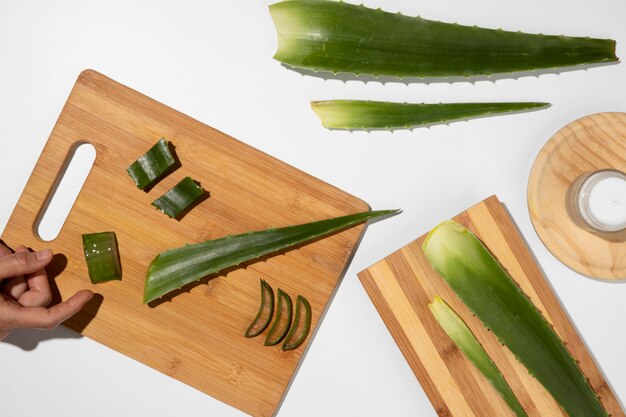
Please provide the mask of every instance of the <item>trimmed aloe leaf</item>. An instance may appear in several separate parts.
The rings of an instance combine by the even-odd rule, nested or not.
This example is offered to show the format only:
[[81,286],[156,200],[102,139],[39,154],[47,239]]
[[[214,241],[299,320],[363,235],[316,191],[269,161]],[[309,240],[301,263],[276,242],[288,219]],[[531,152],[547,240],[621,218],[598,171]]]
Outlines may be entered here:
[[169,148],[169,142],[162,137],[157,143],[128,167],[127,171],[129,175],[133,180],[138,188],[143,190],[152,185],[166,173],[169,169],[173,167],[176,161]]
[[438,296],[433,301],[429,306],[432,313],[443,329],[465,355],[487,379],[518,417],[527,417],[526,413],[517,399],[500,371],[466,324],[446,302]]
[[175,218],[198,199],[206,193],[191,177],[186,177],[175,186],[160,197],[151,203],[155,207],[160,210],[171,218]]
[[296,303],[295,317],[291,328],[285,339],[285,340],[282,346],[283,351],[297,349],[307,338],[310,330],[311,322],[311,307],[308,301],[305,297],[298,295]]
[[260,281],[261,285],[261,301],[258,312],[256,316],[248,328],[245,333],[245,337],[250,338],[255,337],[262,333],[268,326],[272,318],[274,310],[274,295],[273,290],[269,284],[265,280],[261,279]]
[[266,337],[265,344],[267,346],[273,346],[279,343],[285,336],[289,330],[292,322],[292,317],[293,307],[291,297],[285,292],[280,287],[277,291],[277,296],[278,300],[275,320],[273,324],[270,328]]
[[571,417],[596,417],[608,416],[584,375],[562,341],[542,315],[488,250],[475,235],[454,221],[449,220],[442,223],[430,232],[423,245],[423,250],[432,265],[465,304],[497,337],[547,390]]
[[312,108],[320,118],[324,127],[331,129],[349,129],[353,130],[370,129],[387,129],[410,128],[432,124],[498,114],[545,108],[550,105],[546,103],[528,102],[506,103],[448,103],[432,104],[404,103],[352,100],[328,100],[326,101],[315,101],[311,103]]
[[150,302],[189,283],[197,281],[203,277],[260,257],[277,253],[348,228],[374,218],[399,212],[399,210],[379,210],[360,213],[298,225],[279,228],[274,228],[216,239],[165,251],[155,257],[149,266],[144,289],[144,303]]
[[616,61],[614,40],[532,34],[465,26],[411,17],[341,2],[325,0],[289,0],[270,5],[270,11],[278,34],[278,48],[274,58],[293,67],[317,71],[346,72],[361,75],[407,77],[435,77],[483,75]]
[[88,269],[89,278],[93,284],[114,280],[121,280],[122,276],[116,237],[114,232],[99,232],[101,233],[83,234],[82,236],[84,253]]

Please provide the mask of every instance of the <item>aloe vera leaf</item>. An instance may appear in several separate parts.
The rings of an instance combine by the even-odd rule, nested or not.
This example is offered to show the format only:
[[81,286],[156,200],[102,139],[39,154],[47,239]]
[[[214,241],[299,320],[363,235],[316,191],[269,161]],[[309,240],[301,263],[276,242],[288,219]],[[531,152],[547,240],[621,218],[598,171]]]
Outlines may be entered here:
[[435,297],[429,307],[434,317],[446,333],[466,356],[487,379],[490,383],[518,417],[527,417],[527,415],[500,371],[466,324],[448,304],[444,300],[439,297]]
[[469,309],[481,320],[547,390],[571,417],[598,417],[607,415],[584,375],[562,341],[542,315],[488,250],[473,233],[457,223],[450,220],[442,223],[430,232],[423,245],[423,251],[432,265]]
[[165,251],[156,256],[150,264],[146,278],[144,290],[144,304],[152,301],[191,282],[197,281],[203,277],[263,256],[277,253],[348,228],[374,218],[399,212],[399,210],[381,210],[360,213],[298,225],[269,229],[225,237],[185,246]]
[[114,232],[98,232],[100,233],[84,234],[82,236],[84,254],[88,268],[88,272],[91,282],[95,284],[112,280],[121,280],[122,276],[116,237]]
[[305,297],[298,295],[296,302],[296,307],[295,314],[292,326],[288,333],[282,346],[282,350],[286,351],[298,348],[307,338],[310,330],[311,322],[311,307],[308,301]]
[[356,100],[329,100],[311,102],[311,107],[320,118],[324,127],[331,129],[349,129],[353,130],[370,129],[388,129],[409,128],[476,117],[544,108],[548,107],[549,103],[527,102],[501,103],[451,103],[429,104],[387,102]]
[[345,72],[361,75],[405,77],[435,77],[483,75],[616,61],[614,40],[580,37],[550,36],[466,26],[411,17],[341,2],[326,0],[290,0],[272,4],[269,9],[278,34],[278,47],[274,58],[293,67],[318,71]]
[[279,288],[277,291],[277,296],[278,300],[275,320],[273,324],[270,328],[266,337],[265,346],[273,346],[279,343],[286,335],[290,328],[292,321],[293,306],[291,298],[286,292]]
[[162,138],[144,154],[141,156],[127,168],[127,172],[139,189],[144,190],[152,185],[174,166],[176,161],[169,147],[169,142]]
[[189,177],[186,177],[171,189],[151,203],[155,207],[160,210],[171,218],[175,218],[198,199],[205,194],[205,192],[202,187],[197,184],[194,180]]
[[261,279],[260,281],[261,285],[261,302],[257,314],[245,333],[245,338],[250,338],[255,337],[262,333],[268,326],[272,318],[274,310],[274,293],[272,288],[265,280]]

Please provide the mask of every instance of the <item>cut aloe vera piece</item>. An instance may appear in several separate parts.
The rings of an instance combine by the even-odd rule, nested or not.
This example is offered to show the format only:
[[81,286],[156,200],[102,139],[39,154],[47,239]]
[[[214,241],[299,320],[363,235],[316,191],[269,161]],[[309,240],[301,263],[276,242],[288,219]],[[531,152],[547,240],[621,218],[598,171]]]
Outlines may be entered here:
[[315,101],[311,103],[312,108],[320,118],[324,127],[331,129],[370,130],[371,129],[390,129],[410,128],[491,115],[540,109],[548,107],[548,103],[529,102],[495,103],[446,103],[434,104],[404,103],[352,100],[328,100],[326,101]]
[[442,223],[430,232],[423,245],[423,251],[432,265],[469,309],[482,321],[528,370],[552,395],[570,417],[596,417],[608,416],[584,375],[562,341],[542,315],[488,250],[473,233],[457,223],[450,220]]
[[282,350],[292,350],[298,348],[307,338],[310,330],[311,322],[311,307],[308,301],[305,297],[298,295],[296,302],[295,316],[291,328],[288,333],[282,346]]
[[144,289],[144,303],[147,303],[183,286],[207,276],[260,257],[277,253],[348,228],[377,217],[396,213],[400,210],[381,210],[360,213],[298,225],[279,228],[274,228],[220,238],[165,251],[155,257],[149,266]]
[[275,321],[270,328],[266,337],[265,344],[267,346],[273,346],[281,342],[289,330],[292,322],[293,307],[291,297],[285,292],[279,288],[277,291],[277,304]]
[[256,316],[245,332],[245,337],[250,338],[255,337],[262,333],[268,326],[272,318],[274,310],[274,293],[272,288],[266,281],[261,279],[260,281],[261,285],[261,302]]
[[133,180],[139,189],[144,190],[152,185],[166,174],[174,165],[176,161],[169,147],[169,142],[162,137],[157,143],[128,167],[127,171],[129,175]]
[[490,383],[518,417],[527,417],[527,415],[500,371],[466,324],[446,302],[437,296],[429,306],[432,313],[437,321],[448,335],[465,355],[487,379]]
[[88,269],[88,272],[91,282],[95,284],[112,280],[121,280],[122,276],[116,237],[114,232],[99,232],[101,233],[83,234],[82,236],[84,253]]
[[345,72],[361,75],[407,77],[435,77],[483,75],[615,61],[615,41],[582,37],[551,36],[473,27],[435,21],[372,9],[343,2],[324,0],[290,0],[272,4],[269,9],[278,34],[278,47],[274,58],[293,67],[316,71]]
[[200,198],[206,192],[194,180],[189,177],[186,177],[163,195],[151,203],[151,204],[171,218],[175,218]]

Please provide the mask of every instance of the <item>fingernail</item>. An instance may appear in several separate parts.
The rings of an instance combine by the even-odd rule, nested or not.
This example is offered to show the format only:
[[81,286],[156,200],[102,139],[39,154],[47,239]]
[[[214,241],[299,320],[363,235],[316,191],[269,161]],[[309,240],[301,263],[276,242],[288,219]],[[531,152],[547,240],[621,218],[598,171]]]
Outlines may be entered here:
[[45,249],[40,251],[35,252],[36,256],[38,260],[45,260],[51,257],[52,255],[52,251],[49,249]]

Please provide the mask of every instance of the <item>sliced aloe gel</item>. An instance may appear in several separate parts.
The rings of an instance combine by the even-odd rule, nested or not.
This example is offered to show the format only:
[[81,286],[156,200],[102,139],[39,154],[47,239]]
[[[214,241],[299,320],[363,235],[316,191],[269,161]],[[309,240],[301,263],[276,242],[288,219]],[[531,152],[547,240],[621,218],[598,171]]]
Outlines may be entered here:
[[152,205],[171,218],[175,218],[178,216],[201,197],[205,194],[205,192],[202,187],[197,184],[194,180],[189,177],[186,177],[171,189],[151,203]]
[[291,325],[293,308],[291,299],[289,295],[280,288],[277,291],[277,297],[278,299],[276,311],[275,320],[273,324],[270,328],[266,337],[265,344],[267,346],[272,346],[281,342],[289,330]]
[[296,305],[295,316],[290,330],[286,337],[281,350],[292,350],[298,348],[307,338],[310,330],[311,322],[311,307],[308,301],[305,297],[298,295]]
[[274,310],[274,293],[272,288],[265,280],[261,279],[260,281],[261,291],[261,302],[256,316],[245,332],[245,337],[250,338],[255,337],[262,333],[268,326],[272,318]]

